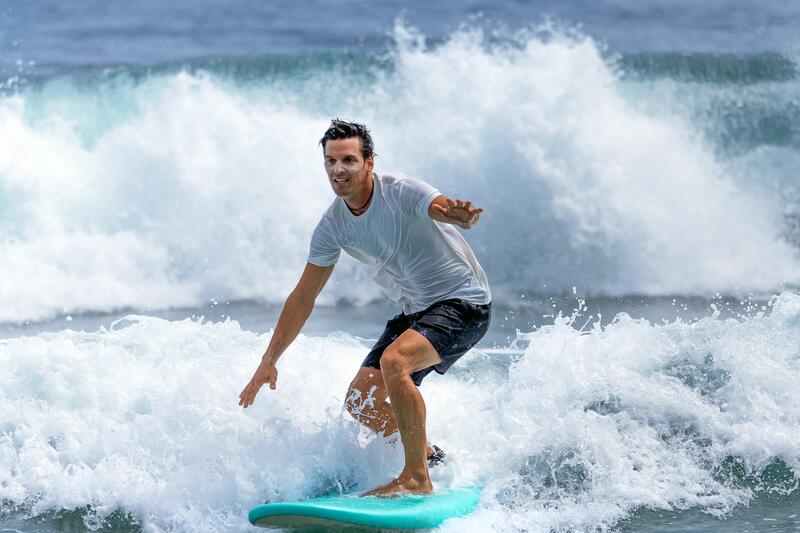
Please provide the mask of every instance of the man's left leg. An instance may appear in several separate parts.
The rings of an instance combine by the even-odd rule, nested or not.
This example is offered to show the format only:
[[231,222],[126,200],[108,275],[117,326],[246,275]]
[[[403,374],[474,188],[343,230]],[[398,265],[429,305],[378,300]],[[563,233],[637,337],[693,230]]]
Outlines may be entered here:
[[417,331],[408,329],[386,348],[380,360],[382,374],[399,429],[405,456],[405,465],[399,476],[388,484],[369,491],[364,495],[388,496],[399,493],[428,493],[433,490],[428,470],[427,457],[427,443],[425,427],[426,411],[423,398],[411,377],[411,374],[442,362],[441,358],[429,340]]

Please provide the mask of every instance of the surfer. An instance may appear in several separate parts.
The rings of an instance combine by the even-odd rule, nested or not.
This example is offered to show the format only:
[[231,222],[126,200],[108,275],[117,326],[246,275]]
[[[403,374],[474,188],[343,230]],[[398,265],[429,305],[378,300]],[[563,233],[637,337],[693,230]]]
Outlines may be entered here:
[[386,485],[370,490],[366,495],[389,496],[402,493],[428,493],[432,491],[428,462],[442,459],[443,451],[426,443],[426,407],[417,387],[432,370],[443,374],[485,335],[491,318],[491,296],[486,275],[464,238],[454,226],[468,230],[478,222],[482,209],[474,207],[470,201],[452,200],[422,180],[374,173],[374,143],[365,125],[334,119],[321,140],[327,177],[337,197],[323,215],[313,234],[307,264],[296,287],[287,298],[269,344],[254,375],[240,395],[239,404],[245,408],[252,404],[260,388],[267,383],[275,390],[277,379],[276,361],[301,330],[343,250],[367,266],[372,278],[380,285],[386,295],[402,305],[402,312],[388,321],[384,331],[363,362],[347,392],[345,404],[349,413],[362,424],[385,437],[399,431],[406,463],[399,476]]

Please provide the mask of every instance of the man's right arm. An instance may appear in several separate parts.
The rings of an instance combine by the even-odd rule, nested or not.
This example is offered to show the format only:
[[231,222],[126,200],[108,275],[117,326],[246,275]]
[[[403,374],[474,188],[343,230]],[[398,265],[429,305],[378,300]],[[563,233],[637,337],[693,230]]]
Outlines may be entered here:
[[240,395],[239,405],[247,407],[253,403],[256,395],[264,384],[269,383],[271,389],[276,389],[277,372],[275,364],[280,356],[296,337],[313,310],[315,300],[325,285],[334,269],[334,265],[326,266],[318,266],[308,262],[306,267],[297,285],[287,298],[268,346],[259,365],[250,381]]

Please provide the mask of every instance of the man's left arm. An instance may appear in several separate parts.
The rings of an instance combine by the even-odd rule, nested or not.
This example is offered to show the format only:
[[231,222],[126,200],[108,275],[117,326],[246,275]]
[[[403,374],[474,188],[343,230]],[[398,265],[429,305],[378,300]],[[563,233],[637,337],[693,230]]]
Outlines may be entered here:
[[464,229],[469,229],[477,223],[483,210],[482,208],[477,208],[473,206],[471,201],[453,200],[444,195],[438,195],[431,203],[428,208],[428,214],[430,218],[436,221],[457,225]]

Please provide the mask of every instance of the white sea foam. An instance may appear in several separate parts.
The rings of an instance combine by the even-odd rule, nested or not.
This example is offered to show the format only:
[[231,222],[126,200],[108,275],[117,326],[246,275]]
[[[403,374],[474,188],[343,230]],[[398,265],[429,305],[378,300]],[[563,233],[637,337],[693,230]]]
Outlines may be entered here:
[[[800,471],[800,403],[795,392],[800,375],[800,295],[788,292],[776,297],[767,313],[745,320],[721,320],[712,316],[693,323],[676,322],[656,325],[621,314],[608,326],[574,327],[584,320],[562,318],[525,336],[531,345],[509,371],[486,353],[473,352],[445,376],[430,376],[421,389],[427,401],[429,438],[449,452],[452,466],[436,475],[438,485],[480,483],[486,488],[476,513],[446,524],[444,531],[584,530],[609,527],[638,508],[673,509],[700,508],[717,516],[748,502],[757,488],[727,478],[719,466],[736,457],[744,471],[757,472],[779,459],[797,476]],[[92,333],[66,331],[0,341],[0,500],[20,506],[24,514],[40,516],[49,510],[92,508],[86,523],[97,524],[116,508],[132,514],[149,531],[231,531],[245,529],[247,508],[263,501],[306,497],[332,490],[369,488],[399,471],[400,450],[361,433],[342,408],[346,388],[369,344],[342,333],[320,338],[300,336],[280,361],[277,391],[263,390],[250,410],[241,410],[236,401],[269,337],[244,331],[234,322],[205,323],[132,316],[110,329]]]
[[[702,293],[771,290],[784,282],[799,283],[797,253],[781,239],[783,206],[744,179],[731,180],[705,139],[682,116],[679,100],[674,110],[644,111],[654,94],[641,87],[623,87],[591,39],[556,33],[521,36],[514,46],[486,45],[479,31],[462,30],[437,47],[422,46],[423,36],[398,26],[391,70],[365,66],[364,76],[321,68],[305,77],[250,83],[206,73],[164,72],[139,78],[122,75],[55,79],[0,101],[0,321],[38,319],[65,311],[198,305],[212,298],[281,301],[292,288],[304,264],[310,232],[332,196],[323,172],[317,140],[333,115],[363,120],[375,133],[379,171],[401,170],[432,182],[448,195],[468,197],[487,209],[480,224],[468,235],[496,288],[561,291],[576,285],[591,293]],[[340,266],[324,299],[372,300],[379,293],[348,260]]]

